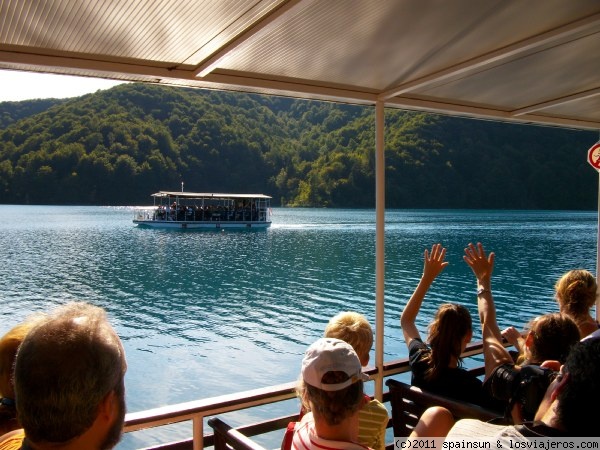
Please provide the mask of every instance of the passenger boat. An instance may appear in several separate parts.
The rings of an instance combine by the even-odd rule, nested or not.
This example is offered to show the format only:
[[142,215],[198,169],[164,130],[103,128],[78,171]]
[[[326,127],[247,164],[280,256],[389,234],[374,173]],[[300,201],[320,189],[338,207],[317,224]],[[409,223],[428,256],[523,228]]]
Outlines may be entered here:
[[258,194],[197,193],[193,192],[160,191],[152,195],[154,202],[154,207],[139,208],[135,209],[133,222],[141,227],[180,229],[201,229],[205,230],[251,228],[264,229],[270,227],[271,219],[270,196]]

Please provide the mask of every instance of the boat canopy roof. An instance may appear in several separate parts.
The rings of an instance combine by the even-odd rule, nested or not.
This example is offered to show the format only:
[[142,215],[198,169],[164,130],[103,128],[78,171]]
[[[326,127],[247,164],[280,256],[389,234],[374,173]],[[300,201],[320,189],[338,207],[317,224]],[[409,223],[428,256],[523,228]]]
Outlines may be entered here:
[[151,195],[154,197],[164,198],[166,197],[170,198],[174,197],[185,198],[194,198],[217,199],[270,199],[273,197],[262,194],[241,194],[219,193],[204,193],[188,192],[166,191],[160,191]]
[[421,0],[368,1],[354,0],[222,0],[218,1],[136,0],[4,0],[0,9],[2,28],[0,35],[0,69],[21,70],[146,82],[153,84],[240,91],[369,105],[383,102],[387,107],[525,123],[534,123],[597,130],[600,126],[600,0],[455,0],[451,1]]

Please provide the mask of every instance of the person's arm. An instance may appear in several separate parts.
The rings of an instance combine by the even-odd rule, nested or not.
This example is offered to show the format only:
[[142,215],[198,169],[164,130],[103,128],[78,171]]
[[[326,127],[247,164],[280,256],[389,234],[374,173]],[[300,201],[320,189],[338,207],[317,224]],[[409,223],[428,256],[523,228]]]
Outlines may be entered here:
[[452,413],[446,408],[439,406],[433,406],[426,409],[421,416],[417,424],[411,432],[408,438],[435,437],[446,437],[455,423]]
[[510,355],[502,343],[502,336],[497,323],[496,310],[491,290],[491,276],[493,271],[495,254],[492,252],[487,256],[480,242],[476,246],[470,243],[465,250],[464,260],[471,268],[477,280],[477,293],[478,309],[482,330],[485,373],[485,380],[489,377],[497,367],[503,364],[512,364],[513,361]]
[[400,317],[400,323],[406,344],[408,347],[412,339],[421,339],[419,332],[415,324],[416,318],[421,307],[424,298],[429,288],[435,279],[449,263],[445,261],[446,249],[439,244],[433,244],[431,251],[431,255],[426,248],[424,254],[424,267],[422,276],[415,290],[406,305]]

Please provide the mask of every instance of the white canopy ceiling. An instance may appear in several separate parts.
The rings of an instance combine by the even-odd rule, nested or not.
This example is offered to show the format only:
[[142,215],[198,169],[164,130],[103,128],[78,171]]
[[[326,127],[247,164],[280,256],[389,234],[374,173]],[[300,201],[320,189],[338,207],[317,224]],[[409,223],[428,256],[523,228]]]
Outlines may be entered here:
[[385,106],[505,120],[549,124],[579,128],[600,129],[600,0],[42,0],[5,0],[0,3],[0,69],[37,71],[194,87],[234,90],[366,104],[384,101]]

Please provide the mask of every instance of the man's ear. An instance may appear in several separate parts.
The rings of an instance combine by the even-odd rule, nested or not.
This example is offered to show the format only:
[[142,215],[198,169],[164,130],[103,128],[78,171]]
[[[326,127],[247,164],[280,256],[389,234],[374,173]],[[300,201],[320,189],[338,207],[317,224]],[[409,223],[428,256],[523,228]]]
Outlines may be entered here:
[[551,394],[551,400],[554,401],[562,390],[564,389],[565,385],[569,382],[570,378],[570,374],[567,372],[568,373],[561,374],[562,378],[558,383],[554,389]]
[[111,390],[101,401],[98,410],[99,416],[106,420],[111,421],[115,415],[117,410],[117,399],[115,391]]
[[368,354],[363,358],[362,358],[360,362],[362,367],[363,367],[367,366],[370,360],[370,355]]

